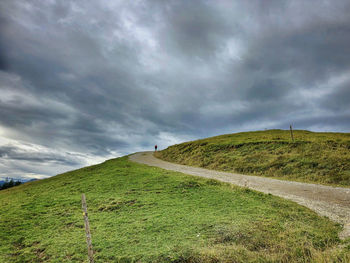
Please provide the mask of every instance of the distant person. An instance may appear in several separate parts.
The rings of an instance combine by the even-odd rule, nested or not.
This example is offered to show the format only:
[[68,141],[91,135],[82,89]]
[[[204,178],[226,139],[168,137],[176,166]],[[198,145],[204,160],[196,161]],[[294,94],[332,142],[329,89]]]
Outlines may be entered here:
[[155,145],[155,151],[157,151],[157,145]]

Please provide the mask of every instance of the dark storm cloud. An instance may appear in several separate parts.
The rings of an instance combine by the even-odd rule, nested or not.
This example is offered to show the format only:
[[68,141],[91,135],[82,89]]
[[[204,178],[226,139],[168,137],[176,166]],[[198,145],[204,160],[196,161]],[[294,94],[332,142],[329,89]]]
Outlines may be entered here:
[[324,108],[330,111],[333,111],[343,113],[349,113],[349,109],[350,89],[350,75],[347,75],[345,80],[339,85],[334,84],[334,90],[329,94],[328,94],[322,98],[321,105]]
[[184,58],[214,59],[216,53],[222,46],[226,38],[234,35],[238,27],[238,23],[231,23],[228,17],[223,16],[223,14],[217,11],[213,5],[205,1],[194,4],[188,1],[174,1],[170,7],[163,9],[165,13],[166,23],[161,32],[161,36],[165,49],[169,50]]
[[7,146],[1,146],[0,149],[0,158],[5,159],[17,160],[24,161],[34,162],[38,163],[47,162],[57,163],[67,165],[72,165],[72,166],[80,164],[80,160],[75,160],[71,158],[67,158],[67,153],[66,155],[62,154],[46,153],[35,153],[34,155],[32,151],[26,151],[18,147],[10,145],[5,145]]
[[[0,70],[3,71],[7,70],[7,64],[6,57],[2,54],[0,54]],[[0,45],[0,49],[2,49],[1,47]]]
[[[139,150],[150,149],[156,142],[161,148],[181,141],[223,133],[255,129],[287,128],[291,122],[300,129],[347,131],[350,127],[349,91],[350,55],[350,4],[346,1],[133,1],[35,1],[7,0],[0,2],[0,145],[1,149],[0,176],[7,173],[16,175],[25,174],[47,175]],[[41,163],[40,169],[33,163]],[[30,143],[29,150],[24,143]]]

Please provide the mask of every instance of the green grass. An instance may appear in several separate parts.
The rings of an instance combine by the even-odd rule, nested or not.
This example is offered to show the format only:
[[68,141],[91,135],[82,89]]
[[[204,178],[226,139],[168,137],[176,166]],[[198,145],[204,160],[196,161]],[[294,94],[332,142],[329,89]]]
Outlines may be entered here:
[[350,240],[340,241],[337,236],[342,227],[325,218],[318,216],[308,209],[283,199],[211,180],[199,178],[133,163],[124,157],[107,161],[102,164],[70,172],[47,179],[29,183],[6,190],[0,191],[0,262],[87,262],[87,256],[84,225],[81,207],[81,193],[86,194],[96,262],[341,262],[349,262]]
[[294,131],[295,142],[291,141],[290,130],[268,130],[266,131],[246,132],[219,136],[175,145],[156,153],[156,156],[167,161],[217,170],[272,177],[290,180],[339,186],[350,186],[350,133],[321,133],[298,130]]

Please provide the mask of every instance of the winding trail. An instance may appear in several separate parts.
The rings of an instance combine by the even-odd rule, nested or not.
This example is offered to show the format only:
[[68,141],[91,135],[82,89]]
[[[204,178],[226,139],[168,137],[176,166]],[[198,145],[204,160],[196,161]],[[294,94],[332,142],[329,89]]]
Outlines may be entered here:
[[322,216],[325,216],[336,222],[340,223],[344,225],[344,229],[339,235],[342,239],[350,237],[350,188],[333,187],[320,185],[288,181],[269,178],[256,176],[251,176],[225,172],[221,172],[202,168],[194,167],[172,163],[161,160],[153,156],[153,152],[140,152],[129,156],[130,160],[135,162],[192,175],[197,176],[214,179],[253,189],[261,192],[268,193],[294,201],[313,210]]

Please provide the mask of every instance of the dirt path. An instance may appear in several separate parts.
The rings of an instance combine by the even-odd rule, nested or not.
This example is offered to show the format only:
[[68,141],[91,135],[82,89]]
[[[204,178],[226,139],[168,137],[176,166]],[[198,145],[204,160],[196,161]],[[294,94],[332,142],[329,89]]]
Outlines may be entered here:
[[241,186],[248,187],[252,189],[266,193],[270,193],[296,202],[313,210],[320,215],[329,217],[332,220],[340,223],[344,225],[344,229],[340,234],[341,238],[350,237],[350,188],[331,187],[327,186],[312,184],[287,181],[255,176],[251,176],[211,170],[166,162],[154,157],[152,152],[140,152],[132,155],[128,158],[132,161],[162,168],[196,176],[211,178]]

